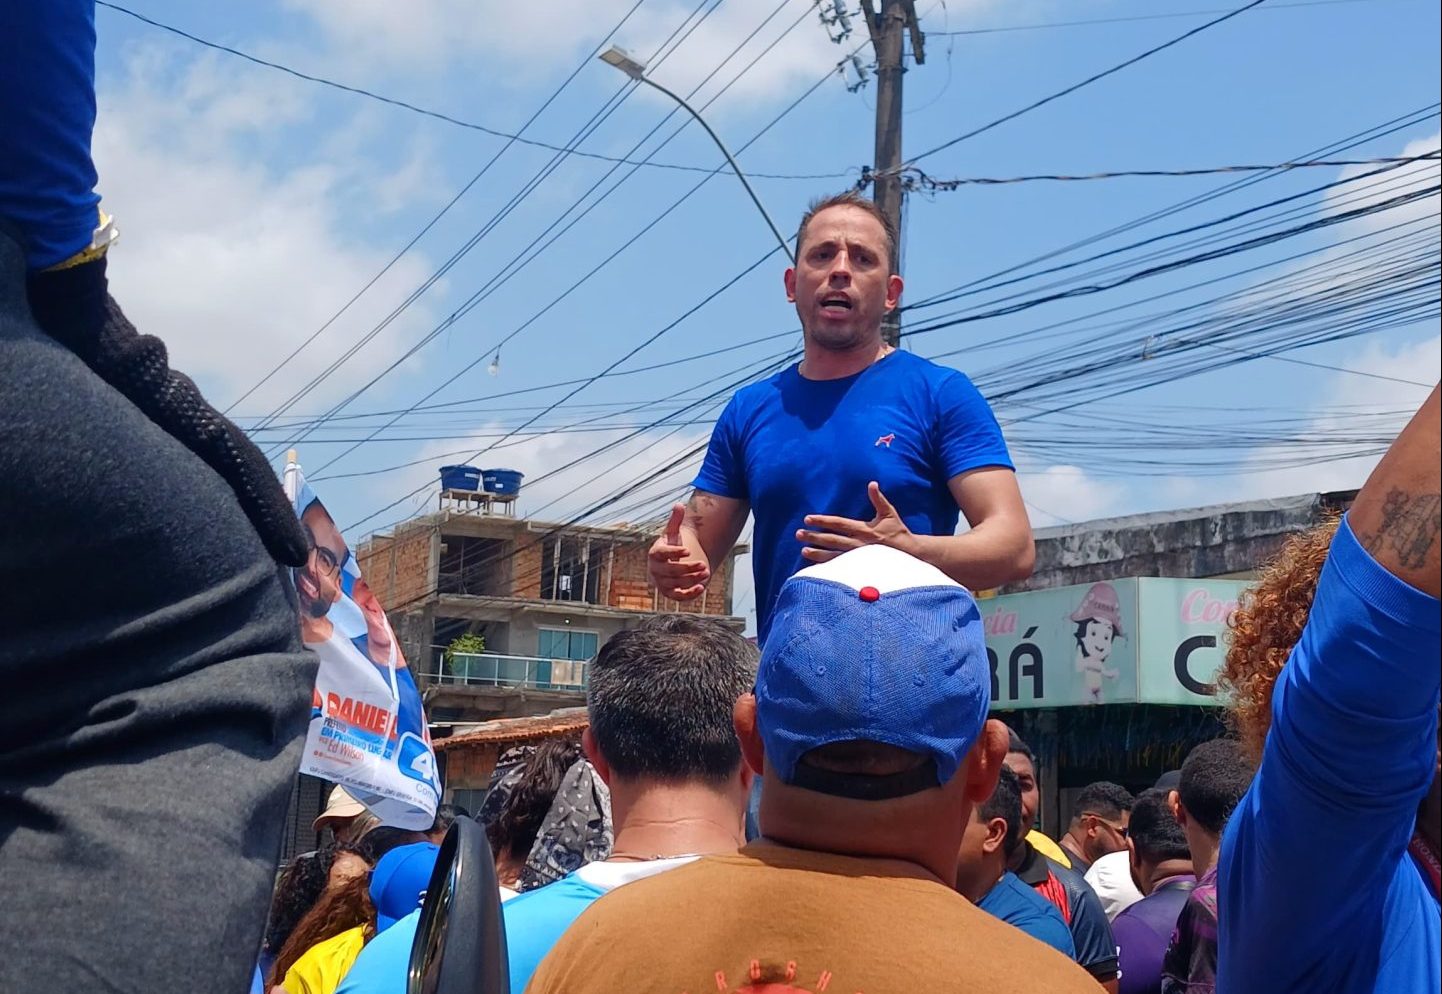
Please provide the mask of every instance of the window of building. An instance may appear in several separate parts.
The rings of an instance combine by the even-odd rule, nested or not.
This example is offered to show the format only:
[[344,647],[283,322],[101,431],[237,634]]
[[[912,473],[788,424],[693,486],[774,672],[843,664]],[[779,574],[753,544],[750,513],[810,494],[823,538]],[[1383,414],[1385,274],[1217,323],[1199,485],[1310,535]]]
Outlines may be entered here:
[[483,596],[507,596],[511,591],[511,557],[508,542],[494,539],[447,535],[443,537],[438,570],[438,593]]
[[588,662],[595,657],[599,648],[599,633],[585,630],[540,628],[538,632],[538,656],[543,660],[550,660],[549,671],[541,682],[556,688],[583,687],[587,684]]
[[606,545],[591,542],[590,537],[558,536],[545,542],[542,551],[542,568],[540,595],[541,599],[598,603],[600,598],[600,583]]

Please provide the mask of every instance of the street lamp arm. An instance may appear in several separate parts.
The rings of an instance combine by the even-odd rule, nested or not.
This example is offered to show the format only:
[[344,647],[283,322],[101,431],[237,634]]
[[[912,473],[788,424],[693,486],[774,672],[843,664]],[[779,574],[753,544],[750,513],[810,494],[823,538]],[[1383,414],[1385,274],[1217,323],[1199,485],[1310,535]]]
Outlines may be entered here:
[[690,114],[702,127],[725,156],[727,162],[769,227],[786,257],[791,260],[793,256],[787,239],[781,233],[723,141],[699,113],[677,94],[645,75],[636,75],[635,78],[660,92],[675,102]]

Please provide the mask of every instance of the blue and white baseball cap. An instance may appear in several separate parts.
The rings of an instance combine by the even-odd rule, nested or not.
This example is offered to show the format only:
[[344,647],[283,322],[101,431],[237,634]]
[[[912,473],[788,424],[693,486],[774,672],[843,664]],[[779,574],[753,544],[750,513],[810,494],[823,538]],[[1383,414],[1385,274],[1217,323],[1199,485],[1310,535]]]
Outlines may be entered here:
[[[982,730],[990,704],[990,674],[980,613],[970,592],[932,565],[887,546],[869,545],[798,572],[783,585],[759,665],[756,687],[757,720],[768,764],[784,783],[842,797],[878,801],[915,793],[950,782]],[[801,761],[808,751],[833,743],[861,740],[882,743],[923,755],[929,760],[917,768],[886,776],[868,776],[825,770]]]

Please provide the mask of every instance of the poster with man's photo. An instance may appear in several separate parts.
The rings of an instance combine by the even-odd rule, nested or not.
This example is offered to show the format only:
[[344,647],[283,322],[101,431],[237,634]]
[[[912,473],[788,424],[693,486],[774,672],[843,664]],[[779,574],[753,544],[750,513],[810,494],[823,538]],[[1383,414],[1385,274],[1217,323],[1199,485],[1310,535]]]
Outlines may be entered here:
[[286,468],[285,485],[306,536],[309,552],[305,566],[291,571],[300,609],[302,642],[320,657],[301,772],[341,784],[387,825],[419,830],[431,827],[441,791],[420,693],[382,606],[362,576],[357,563],[333,518],[305,481],[298,465],[292,462]]

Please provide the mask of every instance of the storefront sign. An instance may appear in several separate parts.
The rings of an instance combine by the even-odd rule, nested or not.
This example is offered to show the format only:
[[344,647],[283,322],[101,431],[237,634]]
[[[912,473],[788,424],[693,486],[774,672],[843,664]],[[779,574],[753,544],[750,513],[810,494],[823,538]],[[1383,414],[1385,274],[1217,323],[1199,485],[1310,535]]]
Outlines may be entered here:
[[996,597],[979,602],[985,626],[992,677],[992,698],[994,710],[1065,707],[1115,703],[1214,704],[1212,682],[1221,663],[1227,619],[1246,584],[1242,581],[1132,578]]

